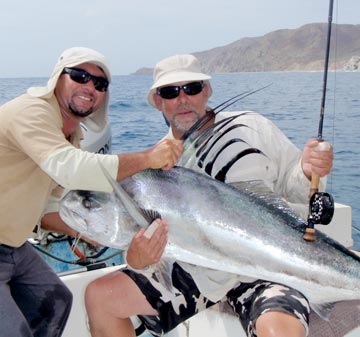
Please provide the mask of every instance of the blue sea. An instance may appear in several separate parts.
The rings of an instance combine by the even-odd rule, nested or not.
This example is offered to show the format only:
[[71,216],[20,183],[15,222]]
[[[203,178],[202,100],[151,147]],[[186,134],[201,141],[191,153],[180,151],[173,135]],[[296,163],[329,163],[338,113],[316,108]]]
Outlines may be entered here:
[[[212,84],[214,93],[210,100],[210,105],[215,106],[239,93],[257,89],[271,83],[269,87],[242,100],[231,106],[230,110],[254,110],[261,113],[276,123],[299,148],[303,147],[309,137],[317,137],[319,120],[323,81],[323,75],[319,72],[293,73],[282,72],[280,73],[246,73],[214,74]],[[352,206],[354,248],[360,250],[360,204],[358,200],[360,193],[360,81],[360,72],[329,73],[327,87],[323,134],[323,138],[334,146],[335,159],[332,173],[328,178],[328,192],[332,194],[336,202]],[[152,81],[151,76],[128,75],[130,76],[115,76],[111,85],[110,118],[113,137],[112,152],[138,151],[153,145],[166,133],[167,127],[161,114],[146,102],[147,91]],[[46,84],[47,78],[0,78],[0,105],[22,93],[30,86]]]

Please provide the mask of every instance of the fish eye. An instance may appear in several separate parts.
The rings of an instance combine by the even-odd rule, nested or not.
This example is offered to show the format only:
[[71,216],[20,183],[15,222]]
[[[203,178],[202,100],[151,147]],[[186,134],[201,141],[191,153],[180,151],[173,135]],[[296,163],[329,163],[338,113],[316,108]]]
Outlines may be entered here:
[[83,206],[88,209],[92,208],[91,207],[91,200],[87,199],[84,199],[82,202]]
[[101,207],[100,203],[90,197],[85,197],[82,202],[83,206],[88,209],[99,208]]
[[83,207],[89,210],[94,209],[100,209],[102,208],[102,204],[105,204],[109,199],[109,193],[101,192],[97,192],[85,190],[77,190],[77,200],[78,200],[82,203]]

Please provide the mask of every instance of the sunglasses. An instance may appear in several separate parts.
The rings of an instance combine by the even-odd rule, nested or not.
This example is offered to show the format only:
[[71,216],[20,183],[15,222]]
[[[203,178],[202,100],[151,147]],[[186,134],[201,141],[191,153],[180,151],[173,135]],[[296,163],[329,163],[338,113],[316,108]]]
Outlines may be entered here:
[[109,81],[105,78],[92,75],[86,71],[81,69],[75,68],[71,68],[65,67],[62,72],[62,74],[69,74],[70,78],[74,81],[78,83],[83,84],[87,83],[91,80],[93,81],[95,89],[98,91],[103,92],[107,91],[109,85]]
[[191,96],[199,94],[202,90],[204,86],[204,85],[203,81],[199,81],[197,82],[193,82],[180,86],[168,86],[160,88],[157,89],[156,93],[161,97],[164,99],[173,99],[179,96],[181,90],[183,90],[186,95],[190,95]]

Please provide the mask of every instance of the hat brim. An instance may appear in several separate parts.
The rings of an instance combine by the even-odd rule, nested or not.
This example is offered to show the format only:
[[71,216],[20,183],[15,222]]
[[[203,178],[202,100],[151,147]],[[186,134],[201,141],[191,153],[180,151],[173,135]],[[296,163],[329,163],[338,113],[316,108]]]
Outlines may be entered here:
[[27,91],[31,96],[36,97],[45,98],[49,98],[52,96],[58,80],[65,66],[66,67],[74,67],[82,63],[91,63],[96,65],[101,68],[104,72],[109,82],[111,82],[111,74],[108,68],[104,63],[94,59],[89,58],[81,61],[68,62],[67,64],[56,65],[56,66],[46,86],[40,87],[30,87]]
[[[88,48],[79,47],[75,47],[67,50],[63,53],[64,57],[61,56],[54,68],[46,86],[40,87],[31,87],[26,91],[31,96],[45,99],[49,99],[54,93],[55,88],[64,68],[67,67],[74,67],[84,63],[91,63],[96,65],[103,70],[109,82],[112,80],[111,74],[106,60],[104,56],[96,51]],[[108,118],[107,113],[108,115],[109,96],[110,94],[108,89],[102,103],[98,110],[93,112],[90,116],[86,117],[84,123],[89,119],[93,120],[100,130],[101,130],[106,126]]]
[[[147,99],[150,105],[156,107],[153,97],[156,91],[156,89],[164,86],[180,82],[204,81],[209,81],[212,77],[205,74],[201,73],[188,72],[184,71],[183,72],[179,72],[166,74],[153,84],[148,94]],[[208,83],[209,89],[209,98],[212,93],[212,89],[210,83]]]

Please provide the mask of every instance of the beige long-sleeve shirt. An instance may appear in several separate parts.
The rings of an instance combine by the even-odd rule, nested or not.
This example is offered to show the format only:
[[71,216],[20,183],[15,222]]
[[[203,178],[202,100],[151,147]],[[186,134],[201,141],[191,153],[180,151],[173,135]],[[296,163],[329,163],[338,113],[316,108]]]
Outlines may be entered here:
[[54,95],[48,100],[24,94],[7,103],[0,107],[0,233],[0,244],[18,247],[25,242],[38,222],[42,214],[52,190],[59,185],[69,189],[83,189],[105,191],[111,191],[112,189],[103,174],[101,168],[98,164],[99,160],[115,180],[117,174],[118,164],[118,157],[114,155],[103,155],[87,152],[77,148],[73,144],[79,143],[81,135],[80,126],[72,136],[70,142],[66,139],[62,131],[62,119],[57,101]]

